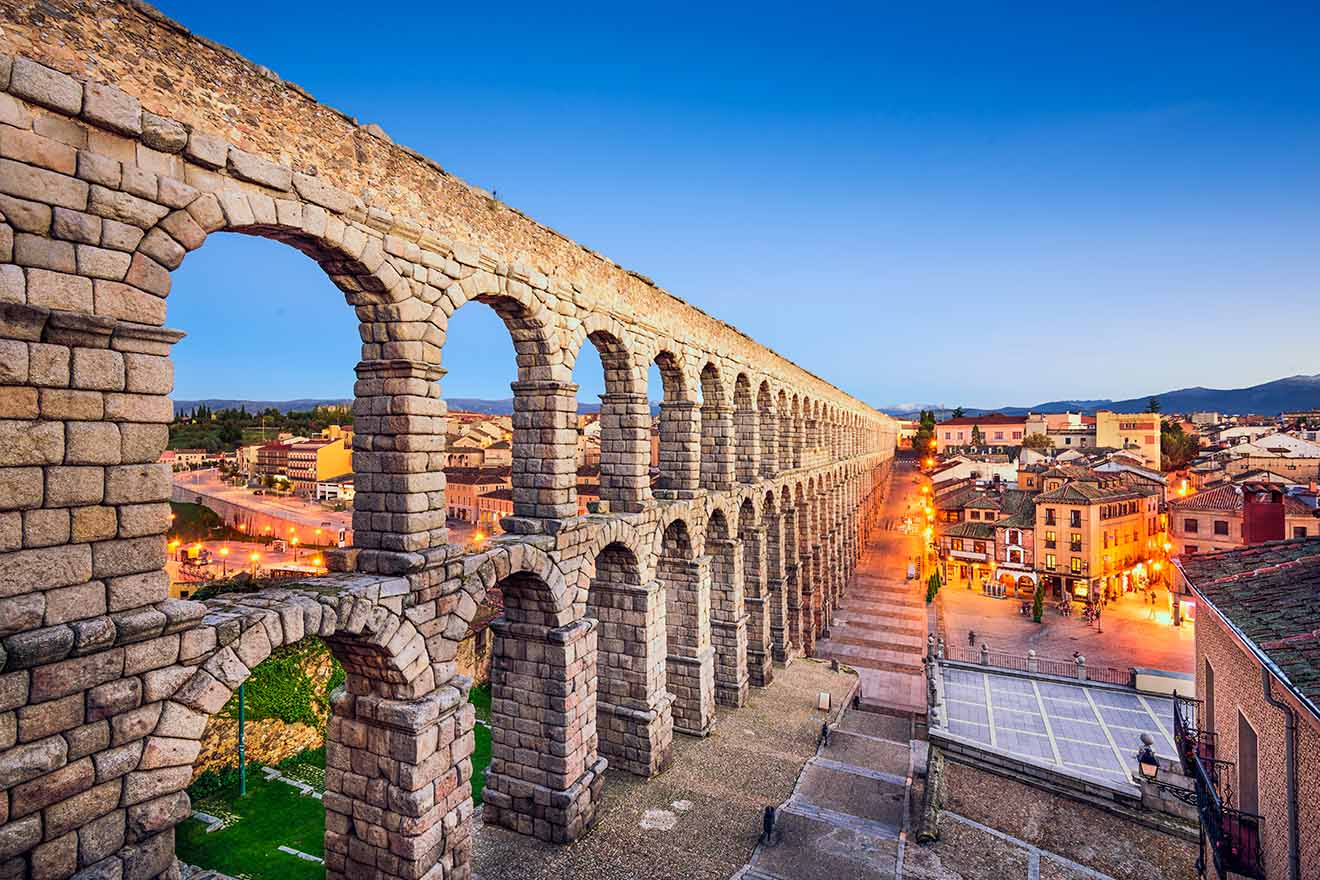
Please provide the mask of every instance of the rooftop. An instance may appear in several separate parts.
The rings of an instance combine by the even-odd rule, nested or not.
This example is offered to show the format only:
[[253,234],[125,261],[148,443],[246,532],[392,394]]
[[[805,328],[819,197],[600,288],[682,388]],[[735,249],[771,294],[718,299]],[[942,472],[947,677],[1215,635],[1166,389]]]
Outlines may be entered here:
[[[1168,503],[1170,510],[1187,511],[1212,511],[1234,513],[1241,513],[1243,508],[1242,486],[1234,483],[1226,483],[1183,498],[1172,499]],[[1310,516],[1311,508],[1297,499],[1285,494],[1283,500],[1285,515]]]
[[1279,668],[1287,684],[1310,701],[1312,711],[1320,716],[1320,638],[1320,537],[1267,543],[1251,547],[1189,556],[1175,562],[1191,586],[1209,605],[1212,611],[1226,620]]

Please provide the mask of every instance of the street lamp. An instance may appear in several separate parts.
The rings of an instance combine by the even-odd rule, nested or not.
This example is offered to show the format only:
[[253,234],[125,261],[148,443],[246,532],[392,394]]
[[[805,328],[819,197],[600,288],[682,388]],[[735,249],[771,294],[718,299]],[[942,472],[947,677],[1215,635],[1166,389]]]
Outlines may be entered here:
[[1140,740],[1142,745],[1136,756],[1138,764],[1139,771],[1144,778],[1154,782],[1157,778],[1159,769],[1158,760],[1153,750],[1153,737],[1148,733],[1141,733]]
[[227,558],[230,553],[230,549],[226,546],[223,546],[219,551],[222,561],[222,577],[227,577]]
[[260,558],[260,554],[254,551],[250,554],[249,559],[252,564],[254,578],[258,574],[258,565]]
[[298,559],[298,551],[299,539],[295,536],[290,539],[290,543],[293,549],[294,562],[296,563]]

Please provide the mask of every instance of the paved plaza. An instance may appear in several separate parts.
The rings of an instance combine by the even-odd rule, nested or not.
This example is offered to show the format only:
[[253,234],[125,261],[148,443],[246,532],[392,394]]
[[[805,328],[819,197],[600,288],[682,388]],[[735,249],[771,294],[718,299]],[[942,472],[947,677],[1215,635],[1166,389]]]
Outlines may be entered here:
[[1011,675],[941,664],[945,711],[937,730],[1034,762],[1059,768],[1076,775],[1136,789],[1130,775],[1137,770],[1135,757],[1141,733],[1150,733],[1155,739],[1154,748],[1160,756],[1172,759],[1176,756],[1173,740],[1173,702],[1170,698],[1129,691]]

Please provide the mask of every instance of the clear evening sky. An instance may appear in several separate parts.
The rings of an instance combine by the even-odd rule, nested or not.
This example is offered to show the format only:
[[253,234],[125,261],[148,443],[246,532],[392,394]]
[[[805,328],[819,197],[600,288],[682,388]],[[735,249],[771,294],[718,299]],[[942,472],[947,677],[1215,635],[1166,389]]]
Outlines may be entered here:
[[[164,0],[163,11],[442,163],[448,170],[662,285],[870,403],[1031,404],[1056,398],[1130,397],[1193,385],[1240,387],[1320,367],[1320,6],[1117,4],[968,5],[901,4],[831,5],[602,4],[265,2]],[[281,244],[221,234],[190,256],[176,276],[168,323],[191,334],[178,348],[177,398],[350,396],[358,343],[353,315],[314,263]],[[445,396],[505,398],[513,375],[512,347],[494,313],[475,303],[455,315],[445,353]],[[598,365],[579,363],[583,398],[602,391]]]

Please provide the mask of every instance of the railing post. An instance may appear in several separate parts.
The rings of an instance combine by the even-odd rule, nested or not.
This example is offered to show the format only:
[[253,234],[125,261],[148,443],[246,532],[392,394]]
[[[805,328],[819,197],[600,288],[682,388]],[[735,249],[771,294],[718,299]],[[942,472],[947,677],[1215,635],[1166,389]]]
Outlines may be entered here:
[[945,655],[945,645],[944,640],[941,638],[937,640],[936,653],[937,659],[944,659]]
[[983,643],[981,647],[980,659],[981,665],[989,665],[989,650],[987,644]]
[[1076,659],[1076,678],[1083,681],[1087,680],[1086,665],[1085,657],[1083,655],[1079,655]]
[[1039,670],[1039,663],[1035,649],[1028,650],[1027,662],[1028,673],[1037,673]]

